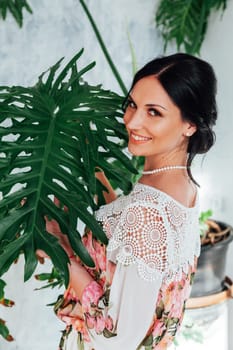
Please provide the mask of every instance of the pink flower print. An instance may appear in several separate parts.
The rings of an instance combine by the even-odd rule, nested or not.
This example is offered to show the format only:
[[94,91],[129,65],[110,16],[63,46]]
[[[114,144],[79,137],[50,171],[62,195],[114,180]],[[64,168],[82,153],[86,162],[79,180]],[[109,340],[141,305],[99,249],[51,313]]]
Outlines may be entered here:
[[99,270],[105,271],[106,269],[106,257],[105,246],[96,240],[94,242],[94,246],[96,262],[96,269]]
[[110,331],[114,330],[113,329],[113,322],[112,318],[108,315],[108,316],[105,321],[105,327]]
[[112,283],[113,277],[115,272],[116,266],[116,264],[111,261],[108,261],[107,264],[107,281],[110,286]]
[[173,295],[174,300],[183,300],[183,301],[187,300],[190,294],[191,288],[189,279],[184,276],[182,277],[184,278],[177,283],[177,287],[175,293]]
[[84,321],[78,318],[74,318],[76,319],[73,319],[72,326],[73,324],[74,329],[78,331],[79,332],[83,333],[85,327],[84,322]]
[[67,301],[71,300],[79,302],[78,301],[78,299],[72,287],[71,286],[70,284],[64,293],[64,300]]
[[105,320],[103,316],[99,314],[96,318],[96,322],[95,329],[97,334],[101,334],[103,331],[105,327]]
[[84,235],[82,240],[84,245],[89,253],[93,259],[94,261],[95,259],[95,251],[93,246],[93,242],[92,233],[93,232],[89,231]]
[[183,288],[183,299],[186,300],[189,298],[191,290],[191,286],[187,280]]
[[153,350],[167,350],[168,345],[172,342],[173,338],[172,336],[170,340],[168,335],[167,337],[167,333],[166,336],[159,341],[159,343],[155,344],[154,343]]
[[85,328],[85,330],[83,334],[83,338],[85,342],[91,342],[91,340],[89,336],[88,332]]
[[90,342],[90,340],[85,324],[84,320],[82,320],[77,318],[73,320],[72,325],[73,327],[76,331],[81,333],[84,337],[85,341]]
[[63,321],[68,326],[72,324],[72,318],[69,316],[61,314],[57,314],[57,315],[61,321]]
[[87,326],[89,329],[93,329],[95,326],[95,322],[96,324],[95,319],[96,318],[92,316],[87,313],[86,316],[86,322]]
[[70,324],[70,320],[68,323],[67,322],[66,319],[67,321],[67,317],[69,318],[71,317],[70,314],[72,311],[72,304],[68,304],[67,306],[63,308],[58,310],[57,315],[62,321],[66,322],[66,323],[69,324]]
[[82,304],[83,312],[89,312],[91,315],[91,310],[92,306],[97,306],[100,298],[103,294],[103,290],[101,286],[95,281],[91,281],[85,288],[82,297]]
[[164,311],[165,313],[169,313],[171,309],[174,302],[171,292],[170,294],[169,292],[165,299],[164,304]]
[[164,324],[164,323],[159,320],[156,320],[154,324],[153,331],[152,335],[153,334],[156,337],[161,336],[163,332],[166,328]]
[[180,318],[182,315],[184,307],[184,300],[181,298],[179,298],[175,300],[170,311],[169,317],[176,318]]
[[92,258],[95,264],[94,270],[92,267],[92,269],[88,268],[89,271],[94,271],[92,270],[99,272],[100,270],[102,271],[106,271],[106,250],[105,252],[106,247],[93,237],[92,232],[88,231],[85,235],[82,240],[84,245]]
[[176,282],[174,281],[172,282],[168,285],[167,290],[168,292],[172,292],[176,287]]

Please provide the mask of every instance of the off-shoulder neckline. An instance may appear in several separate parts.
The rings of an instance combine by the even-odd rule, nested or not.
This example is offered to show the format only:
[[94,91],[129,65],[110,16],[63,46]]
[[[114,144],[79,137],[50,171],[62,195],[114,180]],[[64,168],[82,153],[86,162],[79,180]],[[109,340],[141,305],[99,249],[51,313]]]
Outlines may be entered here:
[[167,193],[161,190],[157,189],[157,188],[150,185],[145,184],[140,182],[137,182],[134,186],[134,188],[139,187],[145,187],[155,192],[159,193],[168,198],[184,209],[187,210],[196,210],[198,206],[198,190],[196,193],[195,203],[194,206],[190,207],[188,207],[184,205],[180,202],[178,201],[173,197]]

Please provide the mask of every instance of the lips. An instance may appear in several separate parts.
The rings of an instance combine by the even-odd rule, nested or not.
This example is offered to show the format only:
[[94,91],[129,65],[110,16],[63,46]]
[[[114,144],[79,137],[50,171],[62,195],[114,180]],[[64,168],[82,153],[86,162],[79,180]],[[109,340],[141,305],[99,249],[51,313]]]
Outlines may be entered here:
[[150,141],[152,138],[137,134],[136,134],[132,132],[130,132],[130,141],[134,143],[144,143]]

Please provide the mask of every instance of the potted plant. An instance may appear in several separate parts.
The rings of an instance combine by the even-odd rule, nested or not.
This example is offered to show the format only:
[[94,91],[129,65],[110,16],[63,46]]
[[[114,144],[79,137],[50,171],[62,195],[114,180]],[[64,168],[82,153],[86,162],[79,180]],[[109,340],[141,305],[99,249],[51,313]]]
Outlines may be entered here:
[[198,264],[192,288],[191,297],[208,296],[220,292],[224,289],[225,272],[227,252],[230,243],[233,239],[233,231],[231,226],[223,222],[212,219],[212,210],[205,211],[207,212],[202,212],[199,219],[200,225],[201,253],[198,260]]
[[[227,252],[229,244],[233,239],[233,232],[231,226],[223,222],[213,219],[211,210],[201,212],[199,219],[200,227],[201,253],[198,260],[197,271],[196,271],[192,287],[191,296],[187,301],[186,305],[187,311],[185,315],[183,323],[181,327],[181,331],[175,341],[179,348],[183,349],[194,346],[198,347],[199,342],[202,348],[208,344],[208,339],[215,337],[215,341],[222,345],[222,338],[223,334],[218,334],[216,319],[224,323],[226,315],[226,306],[223,302],[233,295],[233,284],[230,278],[226,276],[225,272]],[[206,327],[208,324],[208,332]]]

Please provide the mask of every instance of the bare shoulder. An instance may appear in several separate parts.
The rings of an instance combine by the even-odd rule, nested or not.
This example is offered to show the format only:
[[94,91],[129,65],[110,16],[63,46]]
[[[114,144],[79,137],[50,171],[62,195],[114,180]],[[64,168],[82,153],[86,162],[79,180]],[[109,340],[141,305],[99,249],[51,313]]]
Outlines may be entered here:
[[169,174],[165,174],[154,178],[143,178],[139,181],[156,188],[161,191],[167,194],[186,207],[192,207],[195,205],[196,195],[197,192],[196,187],[190,179],[186,176],[174,175]]

